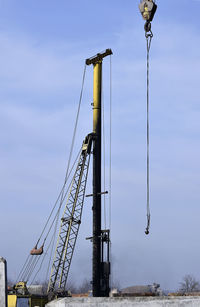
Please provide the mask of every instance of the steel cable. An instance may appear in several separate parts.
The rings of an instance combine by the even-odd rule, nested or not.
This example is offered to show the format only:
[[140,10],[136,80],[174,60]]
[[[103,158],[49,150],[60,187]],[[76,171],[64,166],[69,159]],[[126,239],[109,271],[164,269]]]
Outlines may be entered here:
[[[40,236],[36,244],[36,246],[38,245],[45,231],[53,213],[56,207],[59,200],[60,198],[60,205],[56,215],[50,227],[44,240],[44,242],[46,241],[47,237],[51,230],[51,229],[56,217],[57,217],[63,202],[66,196],[67,192],[65,194],[65,186],[69,177],[74,166],[74,164],[69,174],[69,169],[71,161],[74,145],[76,134],[78,123],[79,116],[82,99],[84,86],[86,71],[86,65],[85,63],[83,74],[81,89],[77,113],[75,123],[70,150],[68,161],[67,168],[65,176],[64,184],[61,190],[52,210],[47,220]],[[29,260],[30,255],[29,255],[26,260],[19,274],[19,278],[21,276],[20,275],[25,278],[25,275],[30,276],[30,271],[31,273],[33,266],[35,269],[35,261],[31,260],[34,258],[31,258],[27,264],[28,258]]]
[[[67,189],[65,193],[65,185],[64,185],[59,195],[61,196],[61,192],[62,192],[62,199],[60,200],[60,204],[55,216],[49,228],[45,238],[44,240],[46,240],[51,230],[56,219],[57,218],[59,217],[59,213],[63,203],[65,199],[71,185],[71,181],[70,184],[69,184]],[[68,175],[67,181],[69,177],[70,176],[73,169],[77,161],[80,154],[80,150],[76,158]],[[58,199],[59,201],[59,198]]]
[[109,229],[111,229],[111,212],[112,196],[111,189],[112,189],[111,185],[112,187],[112,58],[110,54],[110,120],[109,143]]
[[60,206],[62,205],[64,193],[64,189],[66,184],[69,177],[68,175],[69,171],[70,164],[73,151],[76,134],[78,122],[80,110],[82,99],[84,86],[86,71],[86,65],[85,63],[84,69],[82,81],[82,83],[80,95],[78,107],[75,123],[72,140],[69,157],[68,161],[67,168],[65,176],[64,184],[59,195],[51,212],[49,217],[48,218],[43,230],[37,242],[37,244],[38,244],[42,237],[47,226],[55,208],[60,198]]
[[146,236],[147,235],[149,234],[150,222],[150,179],[149,181],[150,174],[149,155],[149,54],[151,43],[151,39],[152,41],[153,34],[150,29],[150,33],[146,32],[145,33],[146,40],[147,44],[147,226],[145,232]]
[[[105,135],[105,116],[104,99],[104,88],[102,83],[102,126],[103,144],[103,190],[105,193],[106,187],[106,174],[105,170],[106,166],[106,156],[105,151],[106,153]],[[106,196],[104,193],[103,197],[104,209],[104,229],[106,229]],[[102,79],[103,81],[103,76]]]
[[18,280],[20,280],[21,275],[23,274],[24,268],[25,267],[27,266],[27,263],[30,257],[30,255],[27,256],[27,257],[24,265],[19,273],[18,278],[17,276],[16,284]]
[[50,267],[52,259],[53,251],[54,245],[55,247],[55,242],[57,227],[58,225],[59,215],[58,213],[56,221],[53,235],[51,241],[52,246],[51,249],[49,260],[46,273],[46,277],[45,280],[49,279],[48,278],[48,275],[50,271]]
[[35,274],[31,282],[31,286],[32,285],[41,269],[42,266],[48,251],[53,241],[54,237],[54,235],[53,235],[48,246],[44,255],[43,254],[43,258],[41,262],[40,266],[38,270]]
[[[109,220],[110,238],[110,242],[107,244],[109,244],[111,264],[112,262],[112,253],[111,234],[111,222],[112,204],[112,58],[110,54],[110,102],[109,100],[110,108],[109,113],[110,117],[109,138]],[[111,289],[113,285],[113,278],[112,269],[111,271]]]
[[28,272],[29,272],[30,267],[32,263],[33,259],[31,256],[31,255],[28,256],[29,260],[27,264],[25,268],[24,266],[22,273],[21,274],[21,279],[20,277],[18,278],[22,280],[21,281],[25,280]]
[[23,278],[23,281],[24,279],[27,283],[31,275],[37,264],[37,262],[39,258],[40,257],[36,258],[36,256],[33,256],[32,259],[33,259],[31,264],[30,265],[26,274]]

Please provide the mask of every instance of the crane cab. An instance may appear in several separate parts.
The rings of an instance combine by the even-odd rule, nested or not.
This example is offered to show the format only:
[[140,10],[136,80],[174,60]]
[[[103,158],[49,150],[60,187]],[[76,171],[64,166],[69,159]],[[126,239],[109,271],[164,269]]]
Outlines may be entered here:
[[37,294],[33,294],[28,288],[26,284],[26,282],[18,282],[17,284],[13,286],[13,288],[8,290],[8,307],[44,307],[46,303],[47,305],[48,300],[47,295]]

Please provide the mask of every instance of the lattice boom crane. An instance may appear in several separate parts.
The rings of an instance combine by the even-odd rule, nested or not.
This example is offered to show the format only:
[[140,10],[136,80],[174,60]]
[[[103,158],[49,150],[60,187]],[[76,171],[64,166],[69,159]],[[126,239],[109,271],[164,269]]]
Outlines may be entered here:
[[78,163],[71,185],[67,201],[61,221],[57,244],[54,258],[52,266],[50,278],[48,287],[48,291],[49,295],[57,294],[59,292],[60,295],[65,294],[65,288],[72,258],[78,233],[81,222],[81,219],[87,179],[90,160],[92,142],[93,134],[88,134],[83,143]]

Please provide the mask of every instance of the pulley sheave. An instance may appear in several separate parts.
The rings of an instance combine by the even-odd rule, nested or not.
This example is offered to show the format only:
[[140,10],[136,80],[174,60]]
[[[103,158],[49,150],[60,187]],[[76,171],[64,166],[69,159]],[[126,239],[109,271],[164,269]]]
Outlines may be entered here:
[[142,16],[144,20],[148,21],[146,22],[150,22],[152,21],[157,8],[157,6],[153,0],[141,0],[141,3],[139,4],[139,8]]

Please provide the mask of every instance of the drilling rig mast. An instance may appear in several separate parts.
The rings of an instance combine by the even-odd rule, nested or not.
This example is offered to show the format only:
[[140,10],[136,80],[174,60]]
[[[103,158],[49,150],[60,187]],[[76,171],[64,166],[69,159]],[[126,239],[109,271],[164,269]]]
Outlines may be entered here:
[[87,180],[91,149],[93,146],[93,194],[89,195],[93,197],[93,236],[90,238],[93,243],[93,277],[92,281],[93,289],[93,296],[98,297],[105,296],[109,296],[110,288],[109,282],[110,274],[110,230],[101,230],[101,195],[105,193],[101,191],[101,116],[102,78],[102,62],[104,57],[112,54],[112,49],[106,49],[105,52],[99,53],[95,56],[86,60],[86,65],[93,65],[93,113],[93,132],[86,137],[83,143],[81,152],[77,168],[73,178],[70,191],[61,222],[57,245],[49,282],[48,291],[49,295],[53,297],[55,295],[66,296],[66,284],[69,270],[81,221],[81,218]]
[[[105,231],[102,231],[101,226],[101,197],[102,193],[101,186],[101,113],[102,85],[102,64],[103,58],[107,56],[112,54],[112,49],[106,49],[105,52],[99,53],[93,57],[86,60],[86,64],[89,65],[93,64],[93,132],[94,136],[93,145],[93,209],[93,235],[92,239],[93,243],[93,279],[92,283],[93,287],[93,296],[98,297],[105,296],[109,296],[110,287],[109,286],[110,267],[109,256],[109,244],[110,246],[109,230]],[[105,262],[103,258],[104,257],[103,248],[104,242],[107,246],[107,258]]]

